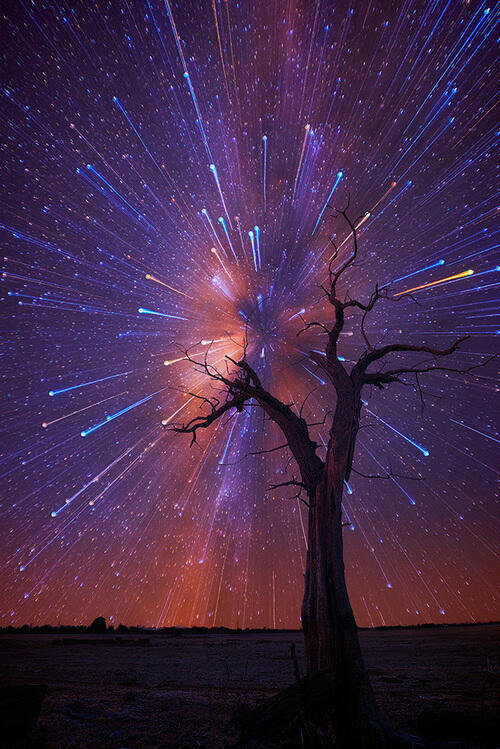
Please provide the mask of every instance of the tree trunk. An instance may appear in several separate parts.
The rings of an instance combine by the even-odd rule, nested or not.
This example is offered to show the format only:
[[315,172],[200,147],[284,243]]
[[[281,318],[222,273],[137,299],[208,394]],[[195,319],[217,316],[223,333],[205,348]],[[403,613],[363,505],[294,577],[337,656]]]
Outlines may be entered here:
[[335,746],[356,749],[374,749],[389,746],[387,731],[379,714],[364,663],[359,642],[357,627],[349,600],[344,573],[342,527],[342,500],[344,481],[356,435],[359,406],[353,396],[338,402],[333,424],[324,474],[310,500],[305,590],[302,608],[302,622],[304,634],[308,676],[329,668],[334,674],[334,686],[331,697],[331,719],[335,736]]

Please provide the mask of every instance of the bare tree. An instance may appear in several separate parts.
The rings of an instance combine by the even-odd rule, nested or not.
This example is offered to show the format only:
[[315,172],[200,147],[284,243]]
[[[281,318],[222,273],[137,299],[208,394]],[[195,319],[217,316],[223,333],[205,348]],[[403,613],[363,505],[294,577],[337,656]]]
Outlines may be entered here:
[[[351,221],[347,208],[338,212],[348,225],[353,244],[349,257],[336,268],[338,249],[333,241],[334,252],[328,266],[328,284],[322,288],[333,310],[330,326],[318,321],[306,322],[299,334],[313,327],[321,329],[326,339],[325,354],[309,351],[309,357],[326,376],[336,392],[336,400],[325,460],[320,458],[305,419],[265,389],[256,371],[248,362],[246,340],[240,360],[228,358],[223,373],[209,362],[207,353],[201,360],[185,350],[186,358],[218,388],[217,396],[190,394],[200,400],[201,413],[185,423],[168,425],[174,431],[190,435],[194,444],[200,429],[205,429],[234,409],[240,411],[251,401],[259,406],[280,429],[291,452],[300,472],[300,480],[293,479],[274,486],[293,486],[306,496],[309,509],[305,589],[301,613],[309,677],[328,668],[334,675],[331,703],[336,741],[335,746],[371,748],[390,746],[389,733],[379,713],[362,657],[355,620],[348,596],[344,571],[342,527],[342,503],[344,484],[350,478],[360,422],[363,389],[368,386],[383,388],[393,383],[409,384],[409,378],[414,378],[414,386],[423,398],[419,378],[421,374],[438,371],[471,372],[477,365],[464,369],[440,366],[438,360],[452,355],[466,338],[461,338],[445,349],[402,343],[394,343],[377,348],[370,343],[365,327],[366,318],[380,300],[397,301],[403,297],[391,296],[388,289],[376,287],[366,303],[348,297],[341,300],[337,288],[340,280],[356,261],[358,254],[357,220]],[[344,329],[346,313],[359,309],[358,320],[366,348],[349,372],[337,352],[339,337]],[[386,365],[392,354],[413,353],[428,355],[423,362]]]

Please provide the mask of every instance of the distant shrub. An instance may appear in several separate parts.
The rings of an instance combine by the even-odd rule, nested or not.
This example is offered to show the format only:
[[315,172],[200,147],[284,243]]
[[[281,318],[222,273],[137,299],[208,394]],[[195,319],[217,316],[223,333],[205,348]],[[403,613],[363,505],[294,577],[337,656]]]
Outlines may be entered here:
[[106,621],[104,617],[100,616],[95,618],[91,625],[89,626],[88,631],[92,633],[101,634],[106,632]]

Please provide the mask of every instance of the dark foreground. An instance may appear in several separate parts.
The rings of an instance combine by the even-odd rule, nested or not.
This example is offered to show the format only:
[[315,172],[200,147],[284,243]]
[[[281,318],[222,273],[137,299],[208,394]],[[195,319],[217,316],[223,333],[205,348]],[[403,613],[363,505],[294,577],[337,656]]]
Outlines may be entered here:
[[[300,633],[185,634],[179,638],[160,635],[0,635],[1,684],[46,684],[48,688],[37,727],[26,740],[4,743],[8,747],[103,747],[125,749],[162,747],[220,749],[236,745],[238,736],[230,721],[241,703],[251,704],[294,682],[290,645],[295,642],[303,673],[303,645]],[[499,708],[500,624],[414,630],[362,631],[362,646],[381,710],[391,724],[439,738],[465,742],[461,746],[500,746],[492,736],[492,723]]]

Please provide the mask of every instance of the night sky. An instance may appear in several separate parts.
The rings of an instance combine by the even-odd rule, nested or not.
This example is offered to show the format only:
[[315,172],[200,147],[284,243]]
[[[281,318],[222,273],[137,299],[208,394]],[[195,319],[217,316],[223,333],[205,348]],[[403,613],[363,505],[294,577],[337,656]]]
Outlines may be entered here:
[[[250,339],[248,356],[273,394],[300,409],[309,422],[320,422],[335,403],[335,395],[306,353],[326,344],[319,327],[297,337],[304,320],[328,321],[332,314],[321,293],[334,236],[344,260],[353,249],[345,225],[328,206],[349,207],[359,226],[360,258],[338,290],[366,301],[377,282],[399,296],[399,303],[380,302],[366,327],[373,344],[399,341],[445,347],[466,334],[469,338],[446,364],[461,369],[485,362],[498,348],[499,257],[495,237],[495,33],[499,4],[458,0],[334,2],[330,0],[173,0],[61,2],[18,1],[4,4],[3,45],[1,202],[3,350],[2,469],[0,554],[3,570],[0,624],[87,623],[100,614],[115,624],[298,627],[303,584],[307,509],[288,488],[265,493],[267,487],[297,473],[286,450],[250,455],[283,444],[283,437],[257,408],[233,414],[199,436],[198,445],[164,427],[193,417],[210,385],[184,358],[184,347],[222,367],[225,355],[239,356],[245,327]],[[348,584],[357,620],[362,626],[499,619],[498,504],[497,364],[492,360],[471,376],[446,371],[422,377],[425,411],[414,388],[397,385],[383,391],[366,392],[355,467],[363,473],[399,476],[369,480],[353,473],[345,492],[345,549]],[[347,367],[365,348],[354,312],[339,343]],[[330,417],[311,429],[323,458]]]

